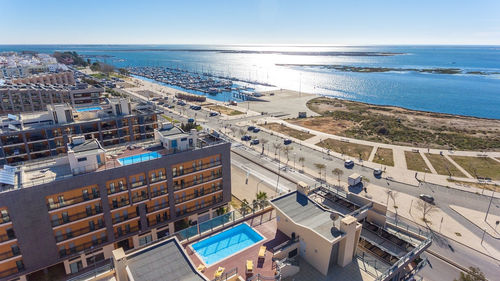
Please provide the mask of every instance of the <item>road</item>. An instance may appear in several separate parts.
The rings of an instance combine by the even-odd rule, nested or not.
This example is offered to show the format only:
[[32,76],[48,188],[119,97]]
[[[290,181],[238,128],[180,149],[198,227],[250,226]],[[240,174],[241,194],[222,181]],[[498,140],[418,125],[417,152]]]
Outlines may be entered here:
[[[481,195],[428,183],[423,183],[418,187],[407,184],[374,177],[372,169],[356,165],[350,169],[345,169],[343,160],[329,155],[325,153],[297,143],[292,143],[290,166],[298,165],[297,160],[301,157],[305,157],[304,166],[315,171],[314,163],[322,163],[326,165],[325,171],[331,171],[336,168],[342,169],[346,175],[356,172],[374,184],[387,187],[395,191],[417,197],[422,193],[431,194],[435,199],[436,205],[449,215],[472,231],[476,236],[481,237],[482,231],[449,208],[448,205],[452,204],[485,212],[488,206],[489,198]],[[500,272],[499,262],[465,246],[437,235],[428,251],[444,257],[445,261],[432,254],[426,254],[431,264],[418,274],[428,280],[452,280],[458,276],[459,269],[445,260],[453,261],[463,268],[474,266],[479,266],[489,279],[495,280]],[[313,185],[317,183],[319,179],[301,173],[292,169],[283,170],[283,165],[274,160],[264,156],[253,150],[233,142],[232,150],[239,153],[231,153],[232,163],[265,180],[274,186],[278,185],[280,191],[294,190],[295,186],[288,178],[298,181],[302,181]],[[203,110],[199,111],[192,110],[187,106],[182,107],[176,106],[175,111],[168,110],[164,107],[160,107],[166,116],[173,118],[182,122],[187,122],[186,116],[193,117],[206,128],[222,132],[231,127],[235,127],[239,129],[247,129],[244,127],[238,127],[237,122],[259,118],[263,116],[245,116],[241,118],[229,120],[223,120],[217,117],[209,117],[208,112]],[[269,134],[263,130],[256,134],[252,133],[253,137],[268,140],[266,151],[270,149],[272,143],[283,143],[283,139],[278,136]],[[484,240],[500,249],[500,241],[486,235]],[[492,202],[492,207],[497,214],[500,209],[500,200],[495,198]],[[249,161],[237,154],[242,154],[256,163]]]

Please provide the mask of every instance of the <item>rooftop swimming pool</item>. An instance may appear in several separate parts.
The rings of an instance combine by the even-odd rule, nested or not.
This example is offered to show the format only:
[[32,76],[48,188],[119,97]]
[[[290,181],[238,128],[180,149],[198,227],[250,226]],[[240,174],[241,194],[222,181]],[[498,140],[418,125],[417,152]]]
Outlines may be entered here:
[[243,223],[202,240],[196,243],[191,246],[207,266],[209,266],[220,261],[257,243],[263,240],[265,238],[251,228],[248,224]]
[[78,112],[82,112],[93,111],[102,110],[102,107],[90,107],[86,108],[81,108],[75,110]]
[[159,158],[162,156],[157,152],[147,152],[149,153],[145,153],[117,159],[120,164],[123,165],[128,165],[141,162]]

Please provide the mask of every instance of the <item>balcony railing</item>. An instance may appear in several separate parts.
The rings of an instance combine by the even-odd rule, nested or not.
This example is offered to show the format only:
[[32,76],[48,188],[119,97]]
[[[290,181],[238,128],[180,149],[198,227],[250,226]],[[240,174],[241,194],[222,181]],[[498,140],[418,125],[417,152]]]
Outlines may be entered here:
[[[136,225],[132,227],[131,228],[120,231],[116,231],[115,234],[115,238],[116,238],[127,235],[133,233],[137,232],[139,231],[139,227],[140,226]],[[122,228],[117,228],[120,229]]]
[[131,183],[131,188],[135,188],[146,185],[146,181],[144,180],[140,181],[139,181]]
[[90,226],[78,229],[58,236],[56,236],[56,242],[60,242],[66,240],[83,235],[97,230],[102,229],[106,226],[105,225],[103,222],[102,224],[93,226],[95,227],[90,227]]
[[160,177],[153,177],[155,178],[151,177],[150,180],[151,185],[153,183],[154,183],[165,180],[167,178],[165,177],[167,176],[163,175]]
[[92,209],[91,211],[87,211],[81,212],[74,214],[61,218],[55,219],[57,220],[52,220],[52,225],[53,227],[65,224],[72,222],[77,221],[84,218],[93,216],[102,213],[102,208],[98,208],[100,209]]
[[198,180],[194,181],[194,180],[178,184],[175,184],[175,181],[174,184],[174,191],[176,191],[192,187],[193,186],[206,183],[211,181],[214,180],[222,178],[222,173],[219,173],[221,174],[206,177],[201,180]]
[[11,268],[3,271],[0,271],[0,278],[6,277],[14,274],[24,270],[24,266],[20,268],[16,267]]
[[0,217],[0,224],[7,223],[11,221],[10,216],[6,215],[8,216]]
[[179,170],[179,168],[173,175],[173,177],[177,177],[189,174],[195,172],[211,168],[217,166],[221,164],[221,161],[215,161],[215,162],[203,164],[200,166],[202,167],[198,166],[196,168],[192,167],[188,168],[184,168],[183,170]]
[[71,198],[64,198],[62,202],[59,202],[47,203],[49,210],[52,210],[72,205],[86,201],[87,201],[99,198],[99,192],[97,191],[95,192],[89,193],[88,195],[84,195],[78,196]]
[[[160,220],[157,220],[158,216],[151,216],[147,221],[149,227],[154,226],[162,222],[166,222],[166,221],[170,220],[170,214],[166,213],[160,215]],[[151,219],[151,223],[150,221]]]
[[118,184],[120,185],[114,187],[113,189],[109,188],[107,189],[108,195],[111,195],[112,194],[121,192],[127,190],[126,184],[125,186],[122,182],[121,184]]
[[222,190],[222,186],[221,184],[217,184],[214,189],[210,188],[202,189],[198,194],[194,193],[188,195],[183,197],[182,196],[176,199],[175,200],[176,205],[177,204],[185,202],[191,200],[195,198],[202,197],[216,192]]
[[143,201],[149,199],[148,195],[146,194],[139,196],[132,196],[132,203],[135,203]]
[[92,248],[103,244],[107,242],[107,237],[103,237],[103,238],[84,243],[71,248],[66,249],[66,248],[59,251],[60,258],[72,255]]
[[215,200],[212,200],[203,204],[197,205],[199,206],[194,206],[176,211],[176,216],[179,216],[196,211],[200,209],[214,205],[223,201],[223,197],[222,196],[218,196]]
[[11,250],[6,252],[0,253],[0,261],[8,259],[12,257],[13,257],[21,255],[20,249],[15,251]]
[[113,217],[112,222],[114,224],[129,220],[130,219],[132,219],[138,217],[138,214],[135,212],[131,213],[126,215],[124,215],[117,217]]
[[0,235],[0,243],[4,243],[3,242],[16,239],[16,236],[15,235],[11,235],[3,234],[4,235]]
[[168,194],[168,190],[165,188],[161,190],[151,191],[151,198],[157,197],[163,195]]
[[150,213],[154,212],[158,210],[164,209],[169,207],[169,204],[170,203],[166,202],[161,204],[155,205],[152,207],[147,207],[147,209],[146,213]]
[[116,209],[130,204],[130,202],[128,199],[123,201],[117,202],[119,201],[113,202],[111,204],[112,209]]

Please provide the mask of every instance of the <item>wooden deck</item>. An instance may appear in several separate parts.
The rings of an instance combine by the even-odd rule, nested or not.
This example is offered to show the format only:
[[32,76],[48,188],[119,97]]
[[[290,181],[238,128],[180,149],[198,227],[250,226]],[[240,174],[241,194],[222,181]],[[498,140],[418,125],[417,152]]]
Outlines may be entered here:
[[[257,231],[264,236],[264,240],[234,255],[208,267],[203,273],[207,278],[211,280],[214,278],[214,274],[218,267],[224,267],[226,271],[238,268],[238,274],[246,279],[251,276],[245,275],[246,263],[247,260],[252,260],[254,267],[254,274],[260,273],[262,276],[270,277],[274,276],[275,269],[272,260],[273,255],[272,251],[273,247],[277,246],[290,239],[284,234],[277,229],[276,219],[274,218],[261,224],[262,217],[268,216],[268,214],[264,214],[245,221]],[[185,248],[196,267],[202,263],[195,253],[187,246]],[[262,245],[267,247],[266,254],[264,261],[258,261],[258,255],[259,249]]]

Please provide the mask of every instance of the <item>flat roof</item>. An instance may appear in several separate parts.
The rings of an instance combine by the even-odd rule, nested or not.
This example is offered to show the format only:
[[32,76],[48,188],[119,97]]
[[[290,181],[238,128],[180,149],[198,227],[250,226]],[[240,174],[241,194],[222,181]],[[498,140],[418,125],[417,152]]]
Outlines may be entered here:
[[183,130],[178,127],[174,126],[172,128],[166,129],[159,129],[158,131],[161,135],[165,137],[182,134],[186,134]]
[[172,238],[167,240],[137,251],[127,256],[127,262],[130,273],[135,280],[148,281],[155,281],[159,280],[168,281],[203,281],[207,280],[197,271],[186,253],[175,238]]
[[[315,202],[299,192],[295,191],[270,201],[279,210],[289,217],[296,223],[311,229],[315,231],[328,240],[333,240],[342,235],[342,233],[339,229],[339,221],[337,218],[334,222],[331,218],[332,213],[318,206]],[[339,216],[341,218],[340,213]]]
[[86,140],[82,143],[76,144],[71,144],[71,150],[72,150],[76,153],[86,152],[89,151],[93,151],[97,150],[102,149],[102,148],[99,142],[95,139],[89,139],[91,140]]

